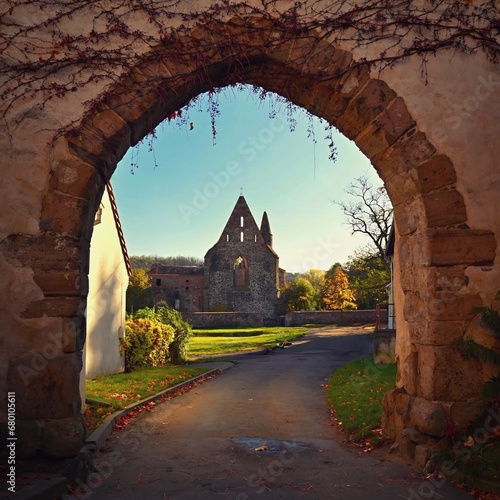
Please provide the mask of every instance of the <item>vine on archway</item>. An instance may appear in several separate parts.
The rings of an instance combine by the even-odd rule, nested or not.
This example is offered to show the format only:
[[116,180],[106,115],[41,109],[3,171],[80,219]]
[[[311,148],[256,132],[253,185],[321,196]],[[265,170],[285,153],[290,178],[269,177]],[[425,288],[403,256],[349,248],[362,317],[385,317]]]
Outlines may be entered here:
[[[115,82],[150,57],[158,58],[162,51],[150,51],[160,44],[169,51],[174,50],[180,63],[191,56],[195,46],[186,42],[196,28],[210,29],[210,23],[221,23],[213,42],[203,44],[208,50],[196,54],[200,68],[207,64],[211,47],[241,56],[241,65],[253,48],[251,39],[234,36],[234,28],[253,33],[274,33],[267,42],[270,47],[280,46],[296,37],[310,38],[313,34],[332,43],[347,42],[357,49],[383,43],[383,48],[376,56],[359,58],[356,63],[382,68],[414,55],[421,57],[424,70],[427,58],[438,51],[452,49],[470,53],[481,51],[490,61],[498,62],[500,17],[496,0],[488,0],[481,3],[438,0],[430,0],[417,4],[409,0],[401,0],[395,3],[382,0],[369,0],[354,4],[345,0],[328,3],[313,0],[298,2],[284,10],[278,0],[269,0],[257,6],[226,0],[215,2],[206,10],[196,10],[191,3],[174,0],[123,0],[109,4],[98,0],[7,0],[0,11],[0,23],[3,27],[0,40],[3,63],[0,74],[3,81],[0,93],[2,117],[19,99],[28,99],[42,93],[42,103],[99,81]],[[231,77],[238,79],[238,66],[233,64]],[[80,23],[82,18],[91,22]]]
[[[268,116],[272,121],[282,115],[287,122],[290,132],[295,131],[298,124],[298,117],[302,115],[307,125],[307,136],[313,144],[314,158],[312,163],[316,169],[316,145],[318,141],[315,125],[316,121],[324,130],[324,139],[327,143],[328,153],[328,159],[335,163],[338,155],[337,147],[333,135],[335,128],[323,118],[315,116],[305,109],[298,106],[284,97],[254,85],[244,85],[239,83],[232,86],[229,98],[235,97],[242,93],[246,94],[248,98],[254,98],[256,107],[265,102],[269,107]],[[220,105],[220,98],[223,94],[228,98],[227,87],[215,87],[208,92],[198,95],[191,99],[187,105],[171,114],[132,148],[130,163],[130,171],[132,175],[139,166],[140,152],[145,144],[148,152],[153,155],[152,161],[154,168],[158,167],[154,146],[157,136],[158,128],[168,125],[189,131],[195,130],[196,120],[191,113],[194,109],[200,113],[205,113],[209,116],[212,134],[212,142],[215,147],[218,133],[217,120],[221,116]]]
[[[194,3],[177,0],[118,0],[110,3],[94,0],[7,0],[0,9],[0,48],[3,63],[0,68],[0,115],[7,128],[13,124],[7,117],[18,112],[13,123],[19,124],[27,115],[66,95],[94,85],[101,89],[98,97],[84,103],[88,114],[98,110],[110,95],[110,89],[118,82],[126,93],[126,80],[132,87],[139,80],[154,88],[160,100],[165,99],[172,90],[162,77],[143,69],[149,65],[159,64],[170,57],[179,67],[186,66],[186,73],[176,68],[176,78],[190,80],[208,92],[208,107],[214,144],[217,136],[218,98],[220,86],[244,83],[243,71],[251,65],[257,38],[263,53],[284,47],[293,40],[311,41],[311,52],[300,55],[301,60],[288,62],[298,67],[308,62],[319,40],[325,40],[332,44],[348,44],[356,55],[349,67],[366,66],[381,70],[409,57],[420,57],[423,78],[427,80],[427,62],[431,55],[446,49],[468,53],[482,52],[488,60],[498,63],[500,18],[497,0],[485,0],[481,3],[450,0],[429,0],[416,4],[410,0],[400,0],[396,3],[383,0],[367,0],[357,3],[341,0],[332,3],[315,0],[298,1],[286,8],[277,0],[269,0],[253,5],[249,2],[224,0],[212,3],[207,10],[197,10]],[[226,75],[215,82],[211,65],[216,52],[229,62]],[[285,96],[287,118],[291,131],[296,127],[295,108]],[[189,104],[172,118],[187,124]],[[326,128],[332,159],[336,157],[331,128],[327,123]],[[330,75],[319,67],[314,70],[319,81],[339,77]],[[155,133],[153,129],[145,140],[151,150]],[[259,88],[254,91],[265,97],[269,92]],[[196,61],[197,73],[192,75],[192,61]],[[77,128],[80,117],[70,125]],[[25,102],[35,103],[27,110]],[[314,139],[314,132],[311,127],[308,134]],[[18,104],[25,110],[20,113],[16,108]],[[377,51],[368,53],[376,45]]]

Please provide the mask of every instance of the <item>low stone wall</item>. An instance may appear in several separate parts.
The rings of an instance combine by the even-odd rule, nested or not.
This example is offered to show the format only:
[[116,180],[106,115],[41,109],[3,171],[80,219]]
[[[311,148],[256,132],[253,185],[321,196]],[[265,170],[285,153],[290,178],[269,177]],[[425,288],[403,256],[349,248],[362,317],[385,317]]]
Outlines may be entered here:
[[264,325],[264,318],[262,314],[258,313],[230,312],[199,312],[195,313],[183,313],[183,319],[191,324],[194,328],[237,327],[260,327]]
[[391,364],[396,362],[395,350],[396,338],[396,330],[381,330],[379,331],[375,331],[374,336],[374,362],[377,364]]
[[[346,324],[369,323],[376,323],[377,318],[375,310],[334,310],[330,311],[295,311],[287,313],[285,317],[285,326],[295,326],[305,324]],[[387,315],[387,311],[382,311],[383,314]],[[387,318],[382,318],[382,321],[387,321]]]

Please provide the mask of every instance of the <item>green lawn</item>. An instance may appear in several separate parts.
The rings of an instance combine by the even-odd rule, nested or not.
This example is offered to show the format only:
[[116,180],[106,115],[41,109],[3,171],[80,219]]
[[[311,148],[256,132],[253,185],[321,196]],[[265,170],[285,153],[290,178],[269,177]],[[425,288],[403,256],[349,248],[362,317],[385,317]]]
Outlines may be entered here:
[[262,327],[260,328],[230,328],[208,329],[194,329],[188,345],[188,355],[193,356],[201,356],[233,353],[237,352],[255,350],[273,346],[286,341],[292,341],[307,333],[308,329],[301,327]]
[[371,356],[348,363],[335,371],[332,375],[326,388],[329,405],[334,410],[337,423],[350,434],[357,442],[369,438],[375,445],[381,438],[380,430],[382,409],[382,398],[385,392],[395,387],[396,371],[396,365],[375,365]]
[[207,368],[197,368],[186,366],[165,366],[161,367],[142,367],[130,373],[123,373],[101,376],[93,380],[87,380],[85,392],[86,397],[106,404],[96,404],[86,405],[85,416],[88,428],[93,430],[108,415],[127,406],[187,380],[207,371]]
[[[196,368],[185,366],[144,367],[131,372],[98,377],[96,380],[86,380],[86,397],[102,403],[86,405],[85,415],[89,429],[95,428],[108,415],[131,404],[143,399],[207,371],[207,368]],[[225,354],[274,346],[283,342],[293,340],[309,331],[305,328],[268,327],[263,328],[196,329],[189,343],[189,354],[195,356],[201,356]]]

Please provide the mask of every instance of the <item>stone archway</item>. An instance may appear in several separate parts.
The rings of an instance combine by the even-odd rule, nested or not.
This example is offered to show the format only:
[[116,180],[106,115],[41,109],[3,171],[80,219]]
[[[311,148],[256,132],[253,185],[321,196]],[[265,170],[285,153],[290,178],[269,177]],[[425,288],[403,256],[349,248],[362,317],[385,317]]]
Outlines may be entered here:
[[[47,154],[44,143],[37,143],[31,151],[41,151],[36,173],[40,180],[39,190],[29,195],[20,186],[17,204],[28,206],[30,224],[16,220],[5,223],[0,244],[0,267],[7,279],[1,295],[16,298],[14,306],[0,309],[7,334],[2,377],[6,380],[5,388],[18,394],[17,415],[27,441],[23,445],[27,456],[39,450],[48,455],[67,456],[77,452],[83,438],[78,383],[84,337],[84,314],[87,289],[88,257],[93,218],[105,185],[123,154],[161,122],[201,92],[238,82],[253,84],[279,94],[328,121],[359,146],[379,172],[394,206],[397,231],[396,268],[399,278],[396,291],[398,318],[398,389],[385,397],[385,431],[393,438],[404,443],[403,427],[411,425],[425,435],[426,446],[444,435],[447,422],[444,406],[451,406],[451,418],[465,420],[479,395],[483,380],[482,373],[453,347],[452,342],[463,337],[474,315],[472,309],[493,297],[498,273],[496,237],[499,231],[493,216],[482,221],[477,215],[477,196],[493,196],[487,187],[469,189],[463,167],[458,170],[452,156],[461,161],[453,142],[441,136],[432,141],[425,133],[435,110],[424,110],[412,89],[406,91],[399,83],[400,72],[373,75],[368,67],[355,61],[354,51],[331,44],[316,31],[291,35],[277,43],[280,33],[269,28],[265,18],[254,17],[241,24],[241,18],[207,22],[182,35],[181,45],[189,48],[180,60],[175,46],[160,42],[143,54],[131,72],[106,88],[90,88],[92,105],[74,119],[66,119],[58,108],[45,111],[60,125]],[[45,130],[38,116],[29,123],[32,130]],[[11,152],[11,162],[23,165],[29,155],[15,158]],[[408,442],[407,455],[414,457],[415,445]],[[491,182],[498,182],[497,172],[490,171]],[[405,71],[415,71],[415,65],[409,65]],[[228,37],[235,42],[227,47]]]

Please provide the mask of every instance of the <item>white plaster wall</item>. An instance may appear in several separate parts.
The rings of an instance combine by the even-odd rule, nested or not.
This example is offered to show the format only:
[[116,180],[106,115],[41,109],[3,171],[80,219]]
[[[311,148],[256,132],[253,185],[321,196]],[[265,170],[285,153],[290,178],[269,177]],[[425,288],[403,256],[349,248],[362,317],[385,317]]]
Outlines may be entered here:
[[128,284],[128,275],[116,227],[111,205],[107,191],[105,191],[101,203],[102,210],[101,223],[95,225],[91,243],[90,257],[89,290],[87,302],[87,336],[84,353],[85,365],[84,369],[86,379],[93,378],[99,375],[122,372],[124,368],[124,358],[119,351],[119,339],[125,328],[125,295]]

